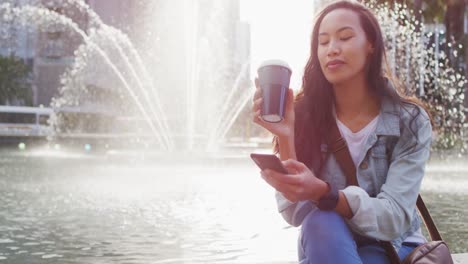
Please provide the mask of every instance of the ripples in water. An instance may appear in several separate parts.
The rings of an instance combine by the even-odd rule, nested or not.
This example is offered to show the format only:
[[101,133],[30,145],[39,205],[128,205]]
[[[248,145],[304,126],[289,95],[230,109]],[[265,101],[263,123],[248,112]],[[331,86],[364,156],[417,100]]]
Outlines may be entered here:
[[[90,159],[66,159],[30,157],[12,158],[2,156],[0,172],[0,260],[10,263],[247,263],[287,263],[296,261],[296,243],[297,229],[288,227],[277,212],[272,190],[262,182],[257,169],[250,161],[215,164],[209,166],[145,163],[127,163]],[[444,237],[450,245],[453,252],[467,252],[468,222],[466,203],[468,191],[466,186],[460,187],[466,179],[464,170],[448,170],[444,167],[429,167],[422,193]]]

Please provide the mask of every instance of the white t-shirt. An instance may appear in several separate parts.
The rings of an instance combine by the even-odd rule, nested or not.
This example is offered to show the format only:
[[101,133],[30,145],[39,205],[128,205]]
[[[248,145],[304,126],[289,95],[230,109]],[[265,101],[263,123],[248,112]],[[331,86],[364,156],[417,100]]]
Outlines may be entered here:
[[362,158],[365,153],[364,153],[363,149],[369,135],[375,130],[377,123],[379,115],[378,115],[361,130],[354,133],[347,127],[338,119],[336,118],[338,127],[340,131],[348,146],[351,156],[356,168],[358,168],[358,163]]
[[[358,162],[362,160],[363,156],[365,155],[364,150],[364,146],[369,136],[376,128],[379,117],[378,115],[361,130],[354,133],[336,117],[338,127],[342,136],[346,140],[351,156],[356,168],[358,168]],[[425,237],[422,235],[421,228],[420,228],[405,239],[404,242],[421,243],[425,243],[426,241]]]

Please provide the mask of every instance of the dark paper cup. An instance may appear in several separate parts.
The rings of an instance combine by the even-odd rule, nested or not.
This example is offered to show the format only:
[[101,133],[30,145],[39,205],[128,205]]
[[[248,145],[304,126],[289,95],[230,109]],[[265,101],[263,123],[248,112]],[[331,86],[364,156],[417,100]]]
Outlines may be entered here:
[[282,121],[284,117],[288,91],[292,72],[291,67],[285,62],[281,60],[268,60],[263,62],[262,62],[257,71],[259,85],[262,90],[263,103],[261,109],[261,117],[264,121],[274,123]]

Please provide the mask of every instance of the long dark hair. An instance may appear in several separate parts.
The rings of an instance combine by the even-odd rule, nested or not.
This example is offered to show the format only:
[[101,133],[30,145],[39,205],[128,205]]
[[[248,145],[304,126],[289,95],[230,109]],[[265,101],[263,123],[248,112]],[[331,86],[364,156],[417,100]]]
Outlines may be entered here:
[[[326,78],[321,69],[317,53],[319,27],[324,17],[333,10],[340,9],[347,9],[353,11],[357,14],[368,41],[372,44],[373,51],[369,58],[367,70],[367,81],[370,88],[370,92],[379,98],[387,97],[397,104],[413,104],[422,105],[417,99],[403,96],[398,92],[402,90],[401,84],[391,74],[387,63],[383,36],[378,22],[372,11],[359,2],[338,1],[328,5],[317,14],[312,34],[309,59],[305,67],[301,89],[295,99],[295,147],[298,160],[304,163],[318,174],[321,169],[323,162],[320,146],[324,141],[331,125],[335,120],[333,114],[333,107],[335,98],[333,86]],[[274,151],[279,152],[278,138],[274,138]],[[417,107],[417,113],[413,117],[413,121],[420,112]]]

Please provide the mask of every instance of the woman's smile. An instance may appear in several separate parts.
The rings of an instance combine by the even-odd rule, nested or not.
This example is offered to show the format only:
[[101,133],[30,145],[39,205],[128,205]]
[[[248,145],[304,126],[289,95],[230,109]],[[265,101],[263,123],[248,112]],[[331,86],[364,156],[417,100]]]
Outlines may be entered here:
[[346,63],[342,62],[337,62],[335,63],[331,63],[327,64],[327,69],[332,71],[337,70]]

